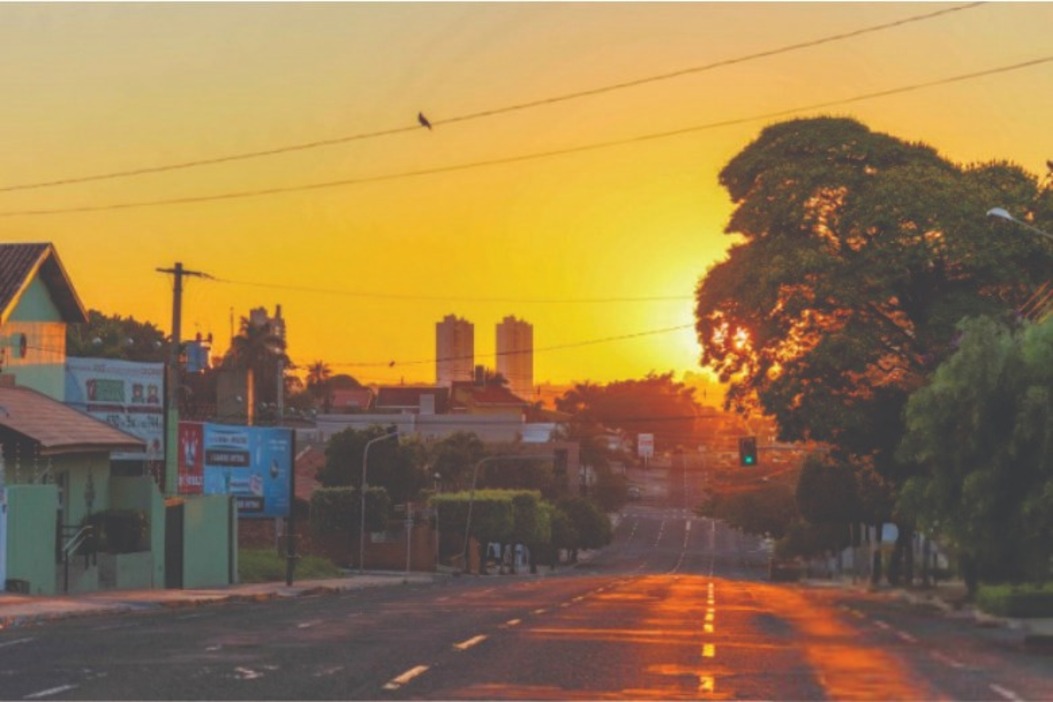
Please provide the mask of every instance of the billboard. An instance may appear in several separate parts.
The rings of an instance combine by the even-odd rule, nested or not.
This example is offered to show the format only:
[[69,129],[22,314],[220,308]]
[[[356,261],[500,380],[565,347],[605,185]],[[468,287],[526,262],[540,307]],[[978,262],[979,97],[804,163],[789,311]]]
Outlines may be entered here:
[[638,455],[643,458],[648,459],[652,458],[654,455],[654,435],[650,433],[641,433],[637,435]]
[[111,458],[117,460],[162,460],[164,455],[164,409],[163,405],[164,363],[146,363],[97,358],[67,357],[65,369],[65,403],[141,440],[147,445],[144,451],[132,452],[112,452]]
[[240,517],[276,518],[288,516],[291,503],[292,454],[293,446],[292,430],[278,427],[258,427],[186,422],[180,422],[178,434],[179,491],[184,494],[228,494],[236,497]]

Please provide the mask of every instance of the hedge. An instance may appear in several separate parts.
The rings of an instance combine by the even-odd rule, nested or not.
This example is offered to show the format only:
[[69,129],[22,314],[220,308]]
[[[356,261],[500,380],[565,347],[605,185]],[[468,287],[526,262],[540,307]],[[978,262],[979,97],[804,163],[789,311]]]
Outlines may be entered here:
[[978,607],[985,612],[999,616],[1019,618],[1042,618],[1053,617],[1053,582],[1041,585],[981,585],[978,591],[976,601]]

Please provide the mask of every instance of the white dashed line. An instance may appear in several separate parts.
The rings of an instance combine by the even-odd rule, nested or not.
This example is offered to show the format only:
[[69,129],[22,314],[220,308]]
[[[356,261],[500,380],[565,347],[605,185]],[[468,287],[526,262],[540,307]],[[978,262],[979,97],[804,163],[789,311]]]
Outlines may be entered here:
[[506,622],[504,626],[512,627],[517,626],[521,623],[521,619],[513,619]]
[[479,635],[460,643],[454,644],[453,648],[460,650],[466,650],[480,643],[488,638],[486,635]]
[[31,637],[27,638],[17,639],[11,641],[0,643],[0,648],[6,647],[29,642],[35,639]]
[[902,640],[911,643],[917,643],[918,639],[912,635],[904,631],[896,630],[895,632],[898,637]]
[[997,684],[990,684],[989,688],[1003,698],[1012,702],[1022,702],[1022,698],[1012,691]]
[[311,621],[303,622],[297,625],[297,628],[302,629],[310,628],[319,624],[323,622],[323,620],[313,620]]
[[546,613],[547,609],[541,608],[543,609],[537,609],[532,612],[535,615],[540,615]]
[[958,669],[966,668],[965,664],[958,661],[938,651],[930,651],[930,655],[935,659],[946,665]]
[[419,665],[410,669],[393,679],[382,687],[386,690],[396,690],[405,685],[412,680],[429,670],[429,666]]
[[78,685],[65,685],[48,689],[27,695],[22,699],[38,699],[62,693],[76,688]]
[[879,620],[874,620],[874,624],[880,628],[887,631],[892,629],[891,625],[883,621]]

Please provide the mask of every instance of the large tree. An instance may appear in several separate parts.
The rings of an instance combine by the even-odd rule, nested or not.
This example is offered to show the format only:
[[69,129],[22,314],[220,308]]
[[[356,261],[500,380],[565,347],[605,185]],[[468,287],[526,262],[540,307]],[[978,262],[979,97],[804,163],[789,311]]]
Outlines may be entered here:
[[167,359],[168,349],[164,333],[150,322],[140,322],[131,317],[116,315],[108,316],[97,310],[88,310],[88,321],[83,324],[72,324],[67,327],[66,349],[69,356],[117,359],[146,362],[162,362]]
[[907,399],[953,346],[956,324],[965,314],[1004,313],[1023,302],[1049,271],[1053,258],[1037,237],[1009,236],[984,216],[990,206],[1003,204],[1021,216],[1050,213],[1050,192],[1039,189],[1036,177],[1004,163],[960,167],[940,157],[932,148],[877,133],[850,119],[818,118],[791,121],[767,128],[722,170],[720,180],[737,206],[726,230],[739,238],[726,259],[708,272],[697,288],[696,325],[704,365],[716,369],[730,385],[726,403],[739,408],[757,406],[776,418],[784,440],[825,440],[843,453],[871,460],[879,472],[897,482],[906,476],[893,455],[903,431],[902,411]]
[[[658,450],[666,450],[694,441],[695,420],[701,410],[694,396],[694,389],[674,380],[672,372],[664,374],[651,373],[644,378],[612,382],[606,385],[578,384],[555,401],[557,409],[572,415],[570,437],[579,440],[598,435],[601,427],[620,429],[634,436],[639,433],[653,433]],[[583,462],[588,462],[588,457],[582,456]]]
[[1053,553],[1053,381],[1053,319],[1016,330],[992,319],[980,318],[962,324],[963,335],[957,352],[936,371],[933,383],[911,396],[906,413],[908,432],[900,449],[901,458],[921,465],[921,474],[907,481],[899,507],[956,550],[971,588],[980,580],[1040,580],[1049,576]]

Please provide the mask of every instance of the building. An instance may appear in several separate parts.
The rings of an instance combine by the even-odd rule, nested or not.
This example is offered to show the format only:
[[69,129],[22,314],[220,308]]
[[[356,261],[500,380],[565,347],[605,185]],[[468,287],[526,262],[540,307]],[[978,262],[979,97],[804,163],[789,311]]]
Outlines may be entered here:
[[507,316],[496,327],[496,371],[505,378],[511,391],[520,398],[529,399],[534,396],[533,383],[533,326],[525,321],[517,319],[513,316]]
[[469,380],[473,377],[474,363],[474,326],[465,319],[457,318],[452,314],[447,316],[440,322],[436,323],[436,385],[449,387],[456,381]]

